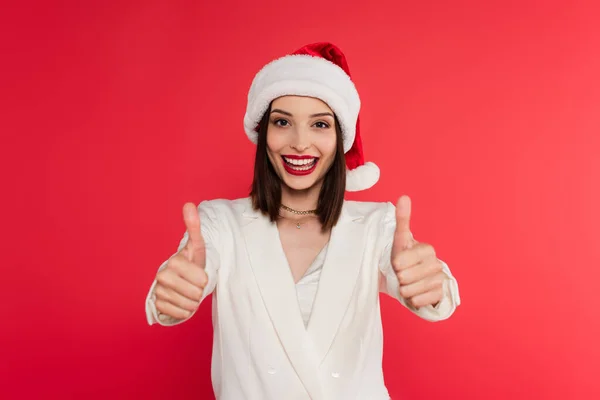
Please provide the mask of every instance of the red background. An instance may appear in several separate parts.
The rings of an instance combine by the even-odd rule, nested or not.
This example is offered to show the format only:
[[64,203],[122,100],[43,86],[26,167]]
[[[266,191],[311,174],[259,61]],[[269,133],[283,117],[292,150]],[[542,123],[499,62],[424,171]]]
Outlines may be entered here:
[[436,2],[380,1],[351,5],[344,1],[223,1],[191,1],[15,2],[0,13],[1,95],[2,244],[0,382],[1,398],[212,398],[210,379],[211,326],[209,301],[190,322],[173,328],[146,325],[143,302],[158,265],[175,250],[184,229],[180,210],[185,201],[246,196],[249,188],[254,148],[242,130],[245,97],[254,73],[266,62],[311,41],[331,40],[345,51],[364,103],[361,116],[366,157],[382,168],[381,182],[370,191],[348,196],[352,199],[387,201],[408,193],[413,199],[413,229],[418,239],[432,243],[459,280],[463,304],[449,321],[433,324],[418,319],[389,298],[382,298],[385,333],[385,374],[390,393],[397,399],[600,399],[598,297],[600,257],[597,232],[600,200],[600,33],[598,8],[582,1]]

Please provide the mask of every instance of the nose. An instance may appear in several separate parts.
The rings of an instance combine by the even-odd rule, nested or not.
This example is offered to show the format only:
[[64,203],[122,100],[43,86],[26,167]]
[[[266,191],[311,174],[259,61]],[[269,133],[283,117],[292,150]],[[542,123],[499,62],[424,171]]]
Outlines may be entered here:
[[291,146],[293,149],[299,152],[302,152],[306,150],[310,147],[310,134],[307,129],[301,128],[297,128]]

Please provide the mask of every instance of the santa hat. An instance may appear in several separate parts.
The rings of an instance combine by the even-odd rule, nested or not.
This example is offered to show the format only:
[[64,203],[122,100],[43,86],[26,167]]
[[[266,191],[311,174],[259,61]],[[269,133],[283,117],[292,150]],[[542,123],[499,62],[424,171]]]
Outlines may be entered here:
[[270,62],[257,73],[249,90],[247,107],[244,122],[245,131],[251,141],[256,144],[258,136],[257,127],[272,101],[279,97],[287,95],[307,96],[317,98],[328,104],[335,114],[339,122],[343,137],[343,145],[347,170],[346,191],[358,191],[368,189],[378,181],[380,174],[379,168],[371,161],[365,164],[359,126],[360,97],[351,78],[346,58],[340,49],[331,43],[315,43],[304,46],[293,53]]

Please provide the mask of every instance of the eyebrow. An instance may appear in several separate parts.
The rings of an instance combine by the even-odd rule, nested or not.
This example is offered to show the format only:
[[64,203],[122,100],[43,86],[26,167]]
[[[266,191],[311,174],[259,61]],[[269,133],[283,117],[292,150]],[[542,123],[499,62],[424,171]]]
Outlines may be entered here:
[[[311,118],[326,116],[334,117],[334,115],[332,113],[328,112],[321,112],[323,113],[318,113],[310,115]],[[283,114],[291,117],[293,116],[292,113],[279,109],[275,109],[271,110],[271,113],[275,113],[275,112]]]

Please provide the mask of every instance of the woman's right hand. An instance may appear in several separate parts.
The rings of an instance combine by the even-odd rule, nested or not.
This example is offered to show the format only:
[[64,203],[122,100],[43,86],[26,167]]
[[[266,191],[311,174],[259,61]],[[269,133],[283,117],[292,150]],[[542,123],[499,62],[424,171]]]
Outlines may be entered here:
[[156,308],[160,313],[175,319],[185,319],[189,317],[197,310],[203,295],[203,291],[208,282],[208,277],[205,271],[206,259],[205,243],[201,233],[200,220],[197,207],[192,203],[186,203],[183,208],[183,214],[188,236],[188,242],[181,250],[168,261],[166,267],[159,271],[156,276],[157,283],[155,287],[155,293],[156,299],[155,304]]

